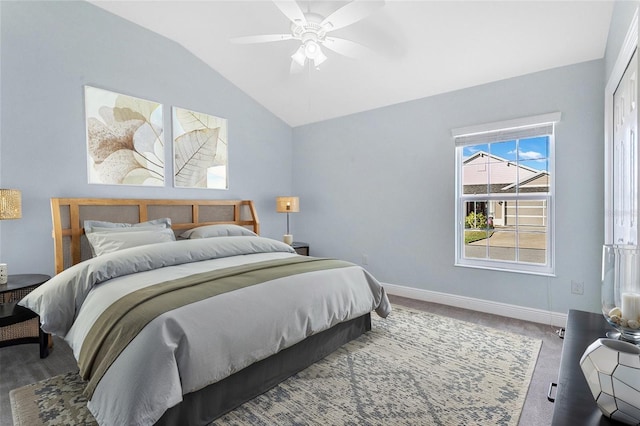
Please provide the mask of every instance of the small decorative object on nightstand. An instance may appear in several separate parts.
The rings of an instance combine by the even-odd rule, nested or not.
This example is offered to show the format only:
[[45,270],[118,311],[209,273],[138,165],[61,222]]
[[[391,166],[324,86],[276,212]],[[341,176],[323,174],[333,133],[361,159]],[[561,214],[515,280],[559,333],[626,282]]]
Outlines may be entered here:
[[598,407],[606,417],[631,425],[638,425],[640,421],[640,393],[637,389],[640,382],[640,348],[633,344],[621,340],[606,338],[599,338],[587,348],[580,361],[580,365]]
[[17,305],[17,302],[34,289],[48,280],[50,276],[42,274],[20,274],[8,276],[8,282],[0,285],[0,347],[26,343],[40,343],[40,358],[48,357],[49,336],[40,329],[38,315],[32,311],[24,307]]
[[291,246],[292,246],[299,255],[309,256],[309,244],[304,242],[292,242]]
[[0,285],[2,284],[6,284],[8,280],[8,271],[7,264],[5,263],[0,263]]

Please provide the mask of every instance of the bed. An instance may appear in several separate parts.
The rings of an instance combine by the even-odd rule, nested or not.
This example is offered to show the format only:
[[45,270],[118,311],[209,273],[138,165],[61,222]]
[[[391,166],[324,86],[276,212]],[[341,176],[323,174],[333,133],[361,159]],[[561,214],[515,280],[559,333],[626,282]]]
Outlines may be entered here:
[[391,308],[383,287],[365,270],[348,262],[302,256],[282,242],[260,237],[258,216],[251,200],[156,200],[55,198],[51,199],[56,275],[19,302],[39,314],[43,330],[64,338],[74,351],[82,375],[87,381],[88,407],[100,425],[206,424],[303,369],[371,328],[370,313],[375,310],[381,317],[389,314]]

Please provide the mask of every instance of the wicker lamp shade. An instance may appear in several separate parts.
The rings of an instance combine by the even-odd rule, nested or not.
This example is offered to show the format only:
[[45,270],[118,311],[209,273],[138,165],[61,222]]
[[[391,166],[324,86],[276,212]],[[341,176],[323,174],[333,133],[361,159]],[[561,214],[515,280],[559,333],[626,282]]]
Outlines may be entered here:
[[0,189],[0,220],[13,219],[17,219],[21,218],[21,191],[14,189]]
[[276,198],[276,211],[280,213],[290,213],[299,212],[299,198],[290,196],[281,196]]

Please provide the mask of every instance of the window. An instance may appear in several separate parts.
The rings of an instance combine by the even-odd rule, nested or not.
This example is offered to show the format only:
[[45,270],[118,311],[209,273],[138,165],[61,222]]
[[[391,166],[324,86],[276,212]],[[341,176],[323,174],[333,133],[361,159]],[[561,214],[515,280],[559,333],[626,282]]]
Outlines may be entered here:
[[554,125],[560,118],[560,112],[533,117],[452,130],[456,148],[456,265],[543,274],[554,274],[553,238],[554,172]]

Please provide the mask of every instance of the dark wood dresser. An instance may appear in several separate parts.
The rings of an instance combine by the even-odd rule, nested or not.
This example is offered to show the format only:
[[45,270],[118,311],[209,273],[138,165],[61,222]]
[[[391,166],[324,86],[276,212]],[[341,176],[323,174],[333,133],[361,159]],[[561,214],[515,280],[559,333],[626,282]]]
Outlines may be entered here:
[[604,319],[604,315],[575,310],[570,310],[568,317],[564,340],[552,421],[552,426],[566,426],[617,425],[621,424],[605,417],[597,406],[590,391],[579,364],[581,358],[587,347],[597,339],[605,336],[606,331],[613,330]]

